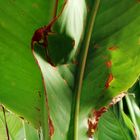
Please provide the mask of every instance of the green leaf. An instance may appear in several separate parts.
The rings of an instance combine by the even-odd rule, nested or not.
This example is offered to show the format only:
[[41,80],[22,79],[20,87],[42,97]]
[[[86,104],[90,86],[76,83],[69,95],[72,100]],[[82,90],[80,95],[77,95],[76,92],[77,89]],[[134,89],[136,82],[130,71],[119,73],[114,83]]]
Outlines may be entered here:
[[134,128],[134,126],[132,122],[128,116],[123,112],[125,111],[121,111],[121,114],[125,124],[127,127],[127,128],[131,130],[132,133],[133,131],[133,135],[135,135]]
[[[77,103],[79,107],[75,116],[78,117],[78,128],[76,127],[75,129],[79,136],[79,138],[75,139],[86,140],[87,124],[88,116],[93,109],[98,109],[103,106],[108,105],[112,98],[117,95],[128,90],[136,81],[138,79],[140,72],[140,62],[139,64],[140,57],[139,53],[140,49],[139,39],[140,31],[139,27],[140,19],[140,6],[139,2],[126,0],[122,1],[115,0],[113,1],[100,1],[100,5],[94,22],[95,26],[91,24],[91,20],[95,13],[92,13],[94,1],[87,0],[88,8],[89,12],[88,13],[88,17],[86,29],[82,47],[83,51],[80,56],[81,58],[80,60],[81,64],[79,65],[84,65],[84,72],[81,72],[81,66],[78,70],[79,74],[79,80],[81,77],[82,81],[77,88],[80,88],[81,92],[76,91],[76,95],[78,93],[77,99]],[[88,36],[91,28],[93,27],[92,36]],[[85,58],[87,54],[83,55],[88,48],[87,58]],[[82,62],[86,59],[86,65]],[[95,1],[98,3],[99,1]]]
[[[65,20],[64,20],[66,15],[71,17],[74,16],[74,18],[71,22],[72,25],[75,25],[75,16],[78,17],[79,13],[77,15],[76,11],[72,14],[67,13],[67,9],[70,5],[69,0],[61,16],[56,19],[55,21],[51,22],[51,29],[48,33],[47,38],[47,49],[49,50],[44,49],[44,46],[40,45],[38,43],[33,46],[33,50],[32,50],[35,58],[38,64],[43,76],[43,80],[46,93],[46,95],[49,111],[50,118],[52,122],[52,125],[54,129],[54,135],[53,133],[51,139],[68,139],[68,133],[70,125],[71,113],[72,100],[73,94],[75,70],[76,65],[73,63],[73,59],[75,56],[77,48],[76,49],[78,42],[78,38],[77,40],[77,45],[76,43],[75,42],[76,38],[73,32],[69,33],[67,27],[68,26]],[[79,32],[81,31],[81,26],[80,29],[77,25],[76,29],[78,33]],[[76,8],[74,4],[74,8]],[[84,12],[82,15],[84,16]],[[48,24],[47,29],[49,26]],[[48,57],[47,55],[48,52]]]
[[[6,111],[5,113],[7,126],[8,126],[8,131],[10,136],[10,140],[24,140],[22,139],[31,140],[39,140],[38,138],[37,131],[33,127],[23,120],[22,120],[14,114],[10,112]],[[1,109],[0,112],[0,139],[3,140],[7,140],[6,128],[5,124],[4,115]],[[24,122],[26,125],[26,129],[24,129],[24,124],[23,126]]]
[[138,78],[138,81],[127,91],[129,92],[127,93],[134,94],[136,103],[137,103],[139,107],[140,105],[140,93],[139,95],[140,91],[140,80]]
[[39,1],[37,0],[23,1],[25,0],[19,1],[5,0],[1,0],[0,3],[0,78],[1,76],[0,85],[0,102],[6,106],[6,107],[15,112],[19,115],[25,117],[29,121],[33,123],[35,127],[39,127],[40,123],[40,114],[37,108],[42,108],[41,99],[39,98],[39,94],[44,95],[44,89],[42,83],[42,79],[38,68],[33,58],[30,45],[32,36],[35,30],[41,26],[45,25],[52,19],[55,1],[49,0],[48,1],[44,0]]
[[133,121],[135,130],[136,131],[137,139],[140,139],[140,126],[139,128],[140,124],[140,109],[137,105],[134,98],[132,96],[128,95],[127,97],[126,95],[126,100],[130,114],[131,120]]
[[[45,77],[49,83],[47,87],[48,102],[46,102],[47,97],[44,94],[44,87],[39,69],[33,59],[30,46],[32,36],[35,30],[47,24],[51,21],[54,16],[55,4],[56,0],[52,1],[48,0],[38,1],[39,0],[24,2],[26,1],[15,1],[8,0],[0,2],[0,33],[1,31],[0,39],[1,37],[0,44],[1,45],[0,52],[0,64],[1,66],[0,71],[1,75],[0,86],[1,91],[0,96],[0,102],[10,109],[34,124],[34,126],[38,128],[41,124],[43,127],[44,135],[44,139],[49,139],[49,133],[48,116],[49,114],[55,126],[55,134],[53,137],[54,139],[59,138],[65,139],[66,137],[69,125],[71,109],[71,100],[72,96],[71,92],[73,87],[74,81],[74,75],[72,74],[75,66],[72,64],[65,65],[61,65],[56,73],[54,72],[54,68],[49,66],[46,72],[49,71],[50,74]],[[58,42],[54,43],[55,36],[49,36],[49,44],[53,43],[54,48],[49,49],[50,56],[56,64],[62,64],[70,60],[61,61],[62,57],[61,55],[54,55],[54,50],[59,49],[54,47],[64,39],[63,34],[57,34],[62,35],[62,39]],[[65,33],[65,28],[69,26],[65,22],[65,18],[60,19],[64,21],[64,26],[60,28],[59,32]],[[64,1],[59,1],[57,12],[58,15],[62,9]],[[75,10],[73,14],[71,14],[72,19],[72,23],[74,26],[75,22],[76,7],[74,7]],[[68,82],[70,86],[65,83],[65,77],[69,78]],[[59,47],[67,46],[67,44],[60,43],[63,44]],[[58,105],[59,103],[62,107],[58,110]],[[73,38],[74,33],[67,39]],[[79,34],[78,25],[76,29]],[[69,17],[69,12],[65,14]],[[70,44],[73,44],[72,40],[70,40]],[[63,105],[61,101],[65,101]],[[61,94],[57,95],[59,91]],[[50,115],[48,111],[50,108]],[[51,80],[49,79],[52,74]],[[49,103],[49,109],[47,103]],[[58,115],[54,114],[57,112]],[[61,49],[63,52],[63,47]],[[65,50],[63,54],[65,55]],[[59,84],[56,86],[57,82]],[[41,61],[43,61],[43,57]],[[54,97],[52,96],[54,93]]]
[[[108,0],[104,1],[100,1],[86,0],[88,8],[87,19],[85,24],[83,23],[84,17],[86,12],[84,2],[78,3],[78,0],[72,0],[67,3],[62,14],[55,22],[52,26],[52,31],[48,35],[48,48],[49,56],[55,66],[50,65],[44,56],[46,51],[40,44],[34,45],[33,52],[35,58],[38,63],[39,67],[35,64],[31,51],[29,47],[31,38],[34,30],[45,25],[52,19],[54,3],[49,1],[38,1],[21,2],[6,0],[10,4],[7,6],[5,1],[0,2],[1,7],[0,22],[1,39],[0,42],[1,47],[0,62],[1,67],[0,68],[1,75],[0,86],[1,91],[0,96],[0,102],[19,114],[23,116],[37,127],[39,127],[41,121],[44,133],[44,138],[49,140],[49,127],[53,127],[48,124],[48,118],[51,118],[54,129],[54,133],[51,138],[53,140],[64,139],[85,140],[88,138],[86,134],[87,130],[87,124],[88,116],[93,109],[97,109],[108,104],[113,97],[124,91],[127,91],[136,81],[140,73],[140,65],[139,61],[140,57],[139,52],[140,48],[139,39],[140,29],[139,31],[140,15],[140,4],[136,1],[122,0],[116,0],[112,1]],[[82,48],[79,56],[76,60],[79,64],[75,72],[76,65],[73,62],[80,47]],[[83,35],[83,41],[79,42],[82,33],[83,25],[85,25],[85,31]],[[32,4],[36,2],[39,7],[37,11]],[[82,17],[80,20],[80,26],[78,26],[77,18],[80,18],[80,13]],[[58,13],[62,8],[62,1],[60,1]],[[42,81],[39,69],[40,67],[43,78],[43,83]],[[73,39],[76,43],[72,49],[73,44]],[[71,25],[67,22],[71,18]],[[45,95],[43,92],[43,85],[45,88]],[[24,12],[22,16],[21,15],[22,8]],[[38,92],[42,93],[40,98]],[[1,13],[4,11],[6,16]],[[46,15],[50,12],[48,18]],[[75,30],[77,34],[73,34]],[[48,5],[45,7],[46,2]],[[69,9],[75,9],[72,11]],[[6,26],[6,24],[11,23]],[[10,55],[10,60],[8,59]]]
[[[129,118],[125,115],[120,113],[120,115],[118,115],[119,113],[115,106],[114,105],[113,109],[109,109],[106,113],[102,115],[98,124],[98,127],[96,137],[97,140],[101,140],[105,139],[112,140],[110,139],[117,140],[130,140],[135,139],[134,132],[133,125]],[[128,124],[126,123],[129,123],[129,127],[127,127]]]
[[[96,19],[92,37],[90,42],[88,56],[86,61],[87,61],[85,69],[85,73],[83,81],[83,85],[82,89],[83,89],[81,97],[82,105],[85,106],[84,102],[94,102],[95,106],[98,108],[107,103],[107,100],[111,99],[114,96],[124,91],[125,91],[135,83],[140,73],[140,68],[139,70],[140,65],[139,60],[140,56],[138,52],[140,48],[139,39],[139,29],[140,15],[139,17],[140,9],[139,11],[140,4],[135,1],[127,1],[129,0],[119,1],[119,2],[115,0],[110,2],[100,2],[100,7]],[[112,74],[113,78],[109,83],[108,79]],[[98,105],[99,100],[103,103]],[[116,10],[120,7],[121,10]],[[104,21],[103,17],[106,17]],[[135,34],[132,37],[131,34]],[[86,89],[88,84],[88,90]],[[121,22],[123,20],[126,22]],[[137,12],[137,14],[133,14]],[[84,94],[86,91],[86,95]]]
[[26,122],[23,122],[24,132],[24,133],[26,140],[39,140],[39,137],[36,129],[34,128]]

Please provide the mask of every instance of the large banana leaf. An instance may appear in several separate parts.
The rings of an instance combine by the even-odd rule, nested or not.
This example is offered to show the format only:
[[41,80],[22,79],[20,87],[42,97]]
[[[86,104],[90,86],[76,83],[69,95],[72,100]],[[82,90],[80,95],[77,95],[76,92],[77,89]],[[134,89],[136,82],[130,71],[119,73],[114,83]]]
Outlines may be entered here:
[[41,75],[39,70],[33,58],[30,45],[31,41],[32,35],[36,29],[47,24],[52,18],[54,9],[54,5],[55,1],[50,1],[46,2],[45,0],[40,1],[36,0],[36,1],[32,0],[28,1],[20,1],[2,0],[0,3],[0,66],[0,78],[1,76],[0,85],[0,102],[6,105],[10,109],[18,113],[18,115],[25,117],[29,121],[33,123],[35,127],[39,127],[40,117],[39,108],[42,108],[41,101],[40,97],[39,99],[40,93],[43,97],[44,92]]
[[[73,70],[73,66],[67,69],[67,68],[63,70],[63,65],[60,69],[60,73],[53,74],[50,81],[52,80],[52,86],[58,85],[54,89],[50,87],[47,91],[48,96],[53,95],[49,92],[54,93],[55,97],[52,97],[52,102],[54,106],[50,106],[51,114],[49,119],[48,116],[48,106],[46,102],[47,98],[44,93],[44,86],[39,69],[35,63],[31,50],[31,39],[35,30],[43,26],[48,24],[54,17],[54,13],[56,5],[55,4],[56,1],[25,1],[14,1],[8,0],[6,1],[1,1],[0,4],[0,26],[1,38],[0,42],[1,46],[0,49],[1,54],[0,61],[1,67],[0,71],[1,75],[0,86],[1,90],[0,97],[0,102],[10,109],[26,119],[30,122],[36,127],[43,125],[44,138],[49,140],[49,131],[47,127],[53,127],[51,124],[51,117],[53,121],[53,125],[55,125],[55,133],[54,138],[66,139],[66,132],[68,131],[70,116],[71,100],[72,96],[70,88],[74,87],[73,86],[73,76],[72,74]],[[51,55],[51,51],[54,57],[54,63],[60,63],[65,63],[63,61],[59,62],[63,57],[59,55],[54,55],[55,48],[51,49],[48,48]],[[64,1],[59,1],[58,10],[58,14],[63,10]],[[63,77],[67,76],[70,79],[70,87],[64,85],[67,85]],[[54,36],[49,36],[49,41],[55,45],[51,40],[55,39]],[[64,29],[67,25],[64,24],[62,28],[60,28],[63,32],[67,32]],[[71,48],[73,49],[74,42],[68,37],[71,42]],[[62,104],[60,110],[58,110],[58,104]],[[55,95],[58,91],[63,95]],[[48,75],[44,78],[46,83],[46,78],[52,75]],[[63,34],[60,38],[61,40],[64,39]],[[49,102],[51,102],[51,98],[49,97]],[[60,19],[65,21],[65,18]],[[53,70],[49,72],[52,74]],[[49,126],[48,126],[48,118],[49,120]],[[50,66],[46,69],[49,70]],[[55,114],[56,111],[59,115]],[[70,36],[72,37],[72,33]],[[8,59],[10,56],[10,60]],[[55,58],[59,58],[58,60]],[[63,100],[63,104],[61,103]]]
[[[139,25],[140,21],[140,6],[138,1],[120,0],[109,1],[111,0],[101,1],[97,0],[93,1],[88,0],[86,1],[88,8],[86,27],[81,47],[82,51],[80,54],[79,65],[77,68],[77,79],[75,79],[75,65],[72,61],[78,47],[70,49],[73,45],[72,39],[76,41],[75,47],[78,43],[80,39],[73,32],[80,30],[77,34],[81,35],[82,25],[80,27],[75,25],[76,18],[79,18],[79,14],[76,7],[81,6],[80,9],[85,8],[84,1],[80,4],[78,0],[72,0],[68,2],[62,14],[58,19],[52,29],[53,33],[48,36],[48,47],[52,61],[55,65],[55,67],[49,64],[43,56],[44,50],[41,46],[37,45],[33,47],[33,53],[43,75],[43,83],[42,85],[41,77],[33,59],[29,46],[32,34],[34,30],[49,22],[52,16],[48,14],[52,9],[53,2],[46,1],[46,5],[50,5],[45,7],[45,0],[39,1],[20,2],[7,0],[8,1],[1,1],[0,6],[1,14],[0,12],[1,52],[0,58],[1,68],[1,75],[0,86],[1,90],[0,97],[0,101],[8,107],[23,116],[28,120],[32,122],[35,126],[39,126],[40,115],[38,107],[45,106],[39,103],[45,100],[43,98],[39,99],[37,92],[40,91],[42,96],[46,98],[43,93],[43,84],[44,84],[47,95],[50,118],[51,118],[54,128],[54,132],[52,139],[56,140],[61,139],[66,140],[64,139],[84,140],[88,139],[86,133],[88,129],[87,122],[89,113],[94,109],[98,109],[103,106],[108,104],[113,97],[122,92],[125,91],[134,84],[140,73],[140,65],[139,61],[140,57],[139,52],[140,48],[139,39],[140,29]],[[68,29],[70,25],[67,20],[70,19],[67,17],[71,17],[71,26],[77,27],[75,31],[71,28],[71,33]],[[74,8],[75,12],[71,15],[70,8]],[[57,53],[59,47],[61,51]],[[85,15],[83,10],[82,17]],[[81,22],[83,22],[83,17]]]
[[[70,10],[69,7],[72,7],[75,2],[71,3],[69,0],[61,16],[54,20],[47,26],[51,25],[51,30],[48,34],[47,39],[47,44],[49,55],[49,60],[45,57],[46,51],[43,46],[39,45],[39,43],[35,44],[32,49],[33,53],[33,54],[42,73],[43,77],[44,84],[47,95],[48,101],[49,113],[54,129],[54,133],[52,137],[52,139],[68,139],[69,136],[67,136],[68,133],[71,116],[72,97],[73,97],[75,69],[76,65],[74,61],[74,59],[78,45],[79,41],[79,38],[75,36],[74,32],[69,32],[67,23],[64,19],[71,15],[71,29],[73,28],[72,25],[75,25],[75,14],[77,14],[77,19],[79,16],[76,12],[76,11],[72,14],[68,11],[66,10]],[[76,30],[77,34],[81,34],[82,30],[81,29],[83,25],[81,24],[80,26],[76,26]],[[83,19],[86,12],[83,9],[82,13]],[[74,6],[74,10],[76,10],[75,4]],[[83,8],[85,8],[83,4],[82,3]]]
[[[86,124],[89,112],[93,109],[98,109],[103,106],[108,104],[111,98],[122,92],[124,92],[135,83],[140,73],[140,62],[139,64],[140,57],[139,53],[140,49],[139,39],[140,29],[139,31],[140,25],[139,27],[140,19],[140,4],[136,1],[123,0],[123,1],[114,0],[112,1],[107,0],[105,1],[100,1],[99,9],[98,10],[95,21],[95,25],[92,32],[91,36],[87,37],[92,28],[90,19],[87,25],[87,29],[85,35],[84,45],[83,48],[86,47],[88,48],[88,55],[86,61],[86,65],[84,70],[83,81],[81,91],[81,96],[79,105],[80,107],[78,111],[81,112],[79,114],[79,139],[86,139],[86,133],[80,133],[81,132],[85,132],[87,128]],[[87,1],[89,6],[89,17],[94,18],[95,9],[92,15],[92,9],[93,1]],[[90,41],[88,44],[88,39],[85,39],[90,37]],[[84,50],[82,56],[86,50],[82,49]],[[97,1],[97,7],[99,2]]]

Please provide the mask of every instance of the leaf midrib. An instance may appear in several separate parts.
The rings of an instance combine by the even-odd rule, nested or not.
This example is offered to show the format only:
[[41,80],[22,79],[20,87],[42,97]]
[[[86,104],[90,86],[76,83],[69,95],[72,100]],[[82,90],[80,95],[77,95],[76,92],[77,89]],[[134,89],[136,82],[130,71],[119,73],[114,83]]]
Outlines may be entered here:
[[81,62],[79,65],[78,81],[78,83],[75,89],[76,101],[75,111],[74,118],[74,140],[78,140],[78,129],[79,115],[80,105],[80,101],[82,86],[84,74],[86,62],[89,46],[91,38],[94,25],[96,16],[97,14],[100,3],[100,0],[96,0],[93,8],[91,12],[91,18],[90,18],[88,27],[87,32],[89,34],[86,34],[85,39],[84,48],[82,54],[83,52]]

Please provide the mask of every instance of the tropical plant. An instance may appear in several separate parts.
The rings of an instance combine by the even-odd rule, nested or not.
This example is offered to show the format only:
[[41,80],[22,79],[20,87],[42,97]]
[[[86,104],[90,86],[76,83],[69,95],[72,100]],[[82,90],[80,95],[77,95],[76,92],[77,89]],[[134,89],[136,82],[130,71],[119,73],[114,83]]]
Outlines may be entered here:
[[21,140],[25,139],[30,140],[86,140],[90,139],[101,140],[129,140],[140,139],[140,112],[139,108],[140,102],[139,98],[140,86],[139,78],[140,72],[140,17],[140,5],[139,0],[31,0],[27,1],[23,0],[1,0],[0,3],[0,91],[0,102],[2,106],[0,116],[0,139],[17,140]]

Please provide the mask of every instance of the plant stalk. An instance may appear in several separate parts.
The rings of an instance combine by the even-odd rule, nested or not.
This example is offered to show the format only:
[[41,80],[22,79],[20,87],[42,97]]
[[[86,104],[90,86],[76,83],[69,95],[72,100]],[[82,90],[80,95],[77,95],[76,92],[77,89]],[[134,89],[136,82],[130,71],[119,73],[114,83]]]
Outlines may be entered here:
[[138,126],[135,114],[133,110],[132,104],[130,99],[128,94],[125,98],[126,98],[126,100],[130,114],[130,115],[135,127],[136,133],[138,137],[139,140],[140,137],[140,133],[139,135],[140,130]]
[[81,93],[83,81],[84,74],[86,62],[88,51],[90,43],[91,38],[94,25],[95,21],[95,20],[99,6],[100,2],[100,0],[95,0],[95,5],[91,12],[91,19],[90,19],[87,31],[88,34],[85,37],[85,44],[83,49],[82,56],[83,56],[80,62],[82,62],[79,65],[79,70],[80,70],[78,74],[78,84],[75,90],[76,96],[76,104],[75,109],[74,124],[74,140],[79,140],[78,137],[78,132],[79,118],[80,102]]

